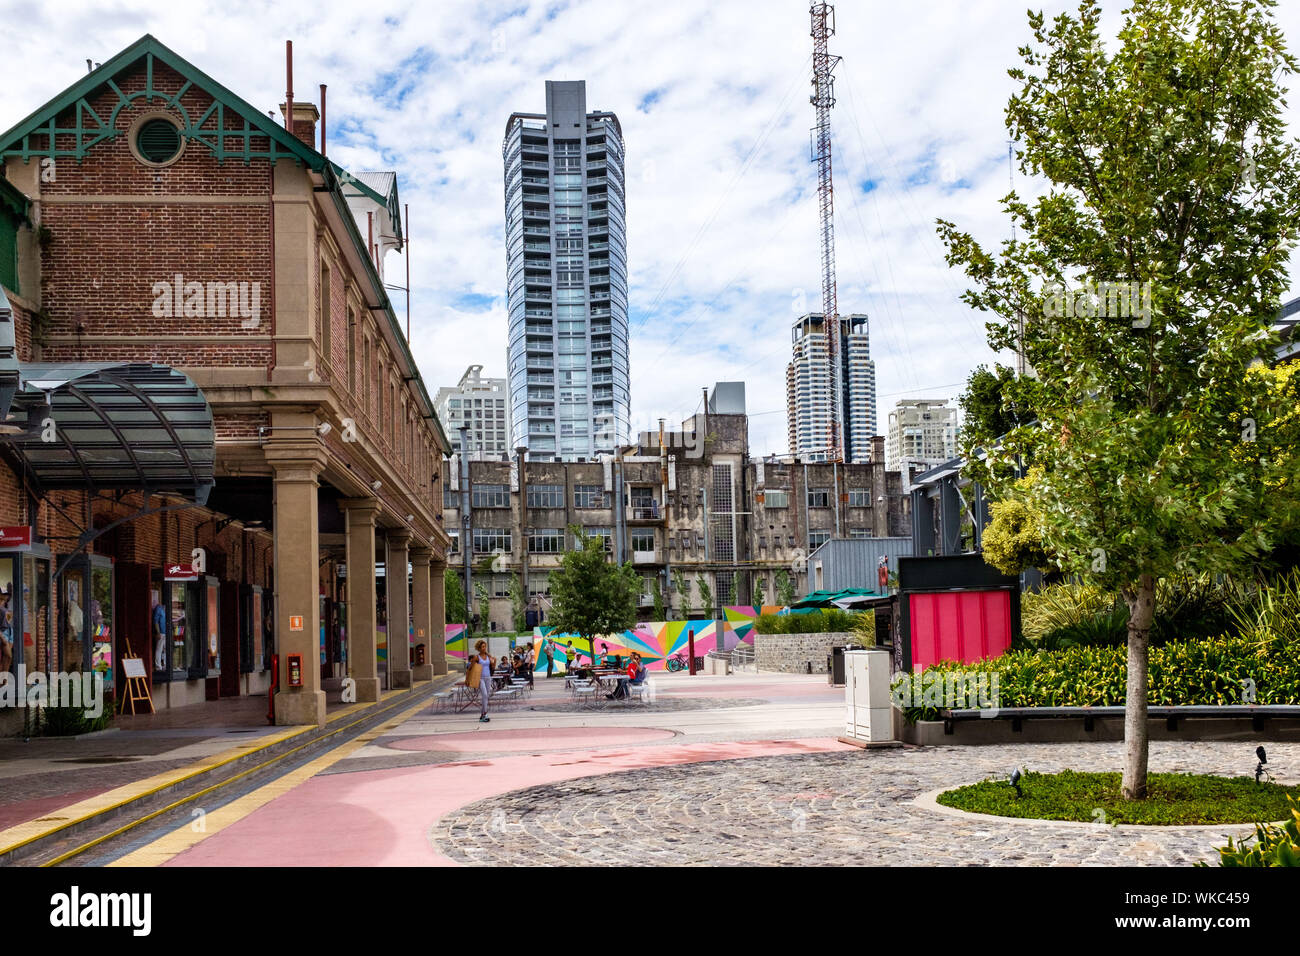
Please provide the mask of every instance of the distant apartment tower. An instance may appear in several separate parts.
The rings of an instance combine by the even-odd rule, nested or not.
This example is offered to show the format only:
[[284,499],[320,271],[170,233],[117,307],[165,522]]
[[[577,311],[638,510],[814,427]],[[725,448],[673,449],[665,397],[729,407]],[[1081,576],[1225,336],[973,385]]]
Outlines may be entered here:
[[[787,369],[787,415],[790,453],[800,460],[814,462],[827,461],[830,430],[832,384],[828,362],[824,313],[811,313],[798,318],[792,329],[792,360]],[[854,464],[871,461],[872,439],[877,430],[875,366],[871,358],[867,314],[840,316],[844,422],[845,426],[844,445],[846,459]]]
[[890,411],[886,441],[886,462],[889,469],[896,469],[901,461],[938,465],[957,457],[957,408],[948,406],[948,399],[910,399],[897,402],[894,409]]
[[508,364],[513,446],[527,446],[531,460],[572,462],[611,453],[629,439],[630,397],[623,139],[618,119],[612,112],[586,112],[585,81],[546,82],[546,114],[513,113],[508,120],[503,144],[509,326]]
[[460,454],[460,429],[463,424],[468,428],[468,453],[471,460],[508,460],[512,452],[507,380],[502,378],[483,378],[481,365],[472,365],[464,373],[456,386],[439,388],[435,401],[435,410],[450,440],[453,454]]

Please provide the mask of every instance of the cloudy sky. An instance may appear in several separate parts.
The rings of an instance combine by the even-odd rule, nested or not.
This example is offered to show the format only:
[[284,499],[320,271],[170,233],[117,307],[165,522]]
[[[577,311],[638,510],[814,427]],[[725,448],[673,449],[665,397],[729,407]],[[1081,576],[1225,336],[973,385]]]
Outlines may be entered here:
[[[511,111],[544,111],[544,80],[587,80],[588,108],[616,111],[626,136],[633,424],[639,429],[691,415],[703,387],[723,379],[747,383],[753,453],[786,451],[784,373],[795,315],[821,309],[815,168],[809,160],[811,38],[805,0],[601,0],[486,2],[435,0],[294,4],[198,0],[181,3],[0,1],[4,22],[22,24],[21,42],[10,38],[1,67],[0,130],[10,126],[85,73],[86,58],[103,62],[147,31],[257,106],[271,110],[284,98],[284,40],[294,40],[296,98],[329,84],[329,155],[350,169],[394,169],[411,212],[414,351],[430,390],[455,382],[470,363],[504,377],[506,330],[501,139]],[[996,201],[1008,190],[1007,134],[1003,119],[1017,47],[1029,40],[1024,4],[1015,0],[929,0],[918,4],[847,0],[838,4],[836,107],[833,111],[839,308],[869,314],[883,430],[886,410],[903,397],[954,397],[974,365],[991,360],[981,317],[958,300],[964,277],[946,267],[933,225],[936,216],[952,219],[989,244],[1009,233]],[[1288,2],[1277,13],[1295,49],[1300,38],[1300,3]],[[1121,3],[1106,2],[1113,35]],[[1048,16],[1075,3],[1041,3]],[[401,276],[403,263],[393,254],[388,274]],[[1016,172],[1018,189],[1033,191]]]

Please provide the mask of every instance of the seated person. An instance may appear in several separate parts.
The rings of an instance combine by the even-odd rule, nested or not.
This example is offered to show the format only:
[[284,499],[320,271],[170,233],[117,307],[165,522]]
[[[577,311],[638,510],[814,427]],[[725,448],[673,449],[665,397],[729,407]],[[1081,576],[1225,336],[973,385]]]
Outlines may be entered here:
[[619,680],[617,689],[612,693],[607,695],[607,699],[626,699],[630,696],[629,687],[633,685],[639,686],[645,682],[647,672],[641,661],[640,654],[634,651],[631,656],[627,670],[628,676]]

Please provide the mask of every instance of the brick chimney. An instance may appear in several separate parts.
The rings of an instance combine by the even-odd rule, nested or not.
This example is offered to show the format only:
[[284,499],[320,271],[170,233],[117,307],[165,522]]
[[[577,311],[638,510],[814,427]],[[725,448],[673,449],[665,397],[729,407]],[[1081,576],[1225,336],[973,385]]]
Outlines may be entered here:
[[871,459],[873,463],[879,463],[883,464],[885,461],[885,437],[877,435],[872,437],[871,442]]
[[[293,135],[312,148],[316,148],[316,125],[320,115],[316,105],[310,102],[295,101],[293,105],[293,115],[290,130]],[[281,116],[287,116],[287,109],[286,104],[280,104]]]

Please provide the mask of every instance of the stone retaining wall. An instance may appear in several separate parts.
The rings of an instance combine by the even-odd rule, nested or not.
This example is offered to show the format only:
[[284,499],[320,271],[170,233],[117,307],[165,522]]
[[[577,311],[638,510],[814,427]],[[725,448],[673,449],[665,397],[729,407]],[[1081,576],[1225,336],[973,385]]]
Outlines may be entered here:
[[856,643],[856,635],[849,632],[825,632],[805,634],[753,634],[756,660],[759,672],[807,673],[807,663],[811,661],[813,673],[825,674],[827,670],[827,658],[833,646]]

